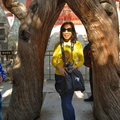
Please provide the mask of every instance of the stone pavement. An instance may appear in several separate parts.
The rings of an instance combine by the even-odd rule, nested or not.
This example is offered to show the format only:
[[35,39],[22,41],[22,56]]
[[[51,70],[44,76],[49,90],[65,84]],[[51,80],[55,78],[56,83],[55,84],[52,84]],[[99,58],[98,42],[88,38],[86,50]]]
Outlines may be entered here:
[[[44,95],[44,100],[41,112],[41,118],[37,119],[40,120],[63,120],[62,115],[61,107],[60,98],[58,94],[55,90],[54,85],[54,80],[46,80],[44,84],[44,88],[43,90],[45,97]],[[84,102],[84,98],[87,98],[90,94],[90,89],[89,82],[87,81],[85,81],[85,85],[86,89],[83,93],[79,92],[75,92],[73,99],[73,104],[75,109],[76,119],[77,120],[95,120],[92,113],[92,102]],[[5,81],[7,82],[3,82],[0,86],[0,90],[2,93],[2,97],[3,115],[3,119],[5,116],[6,112],[9,105],[9,102],[12,90],[12,85],[11,81]]]

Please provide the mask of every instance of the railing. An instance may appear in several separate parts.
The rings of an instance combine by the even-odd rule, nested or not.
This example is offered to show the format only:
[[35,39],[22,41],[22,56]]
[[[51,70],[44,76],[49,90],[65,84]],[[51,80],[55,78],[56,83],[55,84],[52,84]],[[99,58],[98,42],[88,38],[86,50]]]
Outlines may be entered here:
[[[44,62],[44,78],[47,79],[51,79],[49,80],[54,79],[54,73],[55,69],[52,65],[51,62],[52,58],[53,50],[47,50],[45,55]],[[79,68],[79,69],[82,73],[85,80],[88,80],[89,76],[89,68],[84,66],[84,65]]]
[[53,50],[47,50],[45,55],[44,62],[44,77],[46,78],[53,79],[52,76],[53,75],[54,75],[53,69],[54,69],[52,65],[51,64],[51,60],[53,52]]
[[[54,79],[54,73],[55,69],[52,65],[51,63],[53,52],[53,50],[47,50],[45,54],[44,63],[44,78],[47,79],[51,79],[49,80]],[[15,52],[17,51],[13,51],[7,50],[9,51],[5,50],[7,51],[3,50],[5,51],[0,51],[4,53],[1,53],[5,55],[1,55],[1,59],[3,59],[3,57],[7,57],[5,58],[5,62],[3,63],[6,73],[7,71],[8,64],[9,66],[11,64],[11,60],[12,60],[12,64],[14,64],[14,56],[16,55]],[[82,65],[79,69],[82,73],[85,80],[88,80],[89,74],[89,70],[88,69],[90,68],[88,68],[83,65],[83,67]],[[11,56],[12,58],[13,59],[10,58]],[[12,52],[14,53],[11,53]]]

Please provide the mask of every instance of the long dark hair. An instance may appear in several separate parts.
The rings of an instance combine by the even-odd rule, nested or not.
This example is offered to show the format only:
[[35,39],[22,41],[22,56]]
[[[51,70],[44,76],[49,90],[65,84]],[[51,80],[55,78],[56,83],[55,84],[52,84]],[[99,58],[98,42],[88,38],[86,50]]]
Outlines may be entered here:
[[71,25],[72,30],[72,34],[71,41],[73,43],[75,43],[77,39],[77,37],[74,25],[72,22],[66,22],[62,24],[60,31],[60,42],[63,43],[64,41],[63,35],[62,34],[62,30],[64,27],[64,26],[68,24]]

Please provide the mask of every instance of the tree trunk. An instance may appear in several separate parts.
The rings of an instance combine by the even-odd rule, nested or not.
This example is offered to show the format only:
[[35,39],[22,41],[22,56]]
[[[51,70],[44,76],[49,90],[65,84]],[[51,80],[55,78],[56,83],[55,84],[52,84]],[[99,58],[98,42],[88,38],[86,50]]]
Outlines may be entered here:
[[[6,118],[6,120],[34,120],[40,117],[40,111],[42,104],[43,97],[42,94],[43,87],[44,73],[44,58],[45,52],[50,34],[51,31],[53,26],[57,19],[61,11],[64,6],[64,2],[59,2],[56,0],[39,0],[39,4],[37,1],[33,1],[31,4],[26,16],[21,17],[19,16],[22,20],[19,31],[18,53],[18,55],[16,59],[16,62],[13,69],[13,90],[11,98],[8,112]],[[14,7],[9,9],[12,11],[16,11],[15,8],[17,7]],[[17,12],[16,17],[18,14]]]
[[[6,7],[20,19],[21,23],[19,34],[18,55],[16,59],[16,64],[14,65],[13,74],[14,81],[13,86],[13,91],[10,103],[9,110],[7,115],[6,120],[34,120],[39,116],[39,112],[41,108],[42,102],[42,94],[44,75],[43,70],[44,72],[44,57],[47,44],[48,40],[51,30],[61,11],[66,1],[71,8],[80,19],[85,27],[87,32],[89,42],[93,45],[91,46],[92,54],[92,62],[94,89],[94,103],[93,110],[95,117],[99,120],[120,120],[120,101],[119,80],[120,82],[119,57],[118,26],[118,22],[117,13],[114,0],[33,0],[27,13],[26,9],[21,9],[22,4],[14,4],[14,0],[3,0]],[[18,13],[17,11],[23,11]]]
[[93,79],[94,95],[94,99],[93,110],[94,114],[97,119],[98,120],[120,120],[120,96],[119,83],[120,79],[119,64],[119,40],[118,35],[119,37],[118,30],[118,22],[117,13],[114,0],[107,0],[107,2],[103,0],[98,1],[90,0],[76,0],[72,1],[70,0],[66,0],[72,9],[80,19],[84,25],[86,29],[88,37],[89,42],[91,42],[92,58]]

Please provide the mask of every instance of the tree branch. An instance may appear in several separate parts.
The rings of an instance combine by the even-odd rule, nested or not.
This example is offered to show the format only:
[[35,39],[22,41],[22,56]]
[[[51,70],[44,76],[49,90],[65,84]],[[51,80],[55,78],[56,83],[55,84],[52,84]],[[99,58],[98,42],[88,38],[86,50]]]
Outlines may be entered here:
[[17,1],[11,0],[2,0],[5,7],[12,13],[22,22],[25,18],[27,14],[27,10],[25,5],[22,3]]
[[106,2],[105,2],[101,3],[101,4],[103,8],[110,17],[112,15],[114,11],[114,7],[110,4]]

